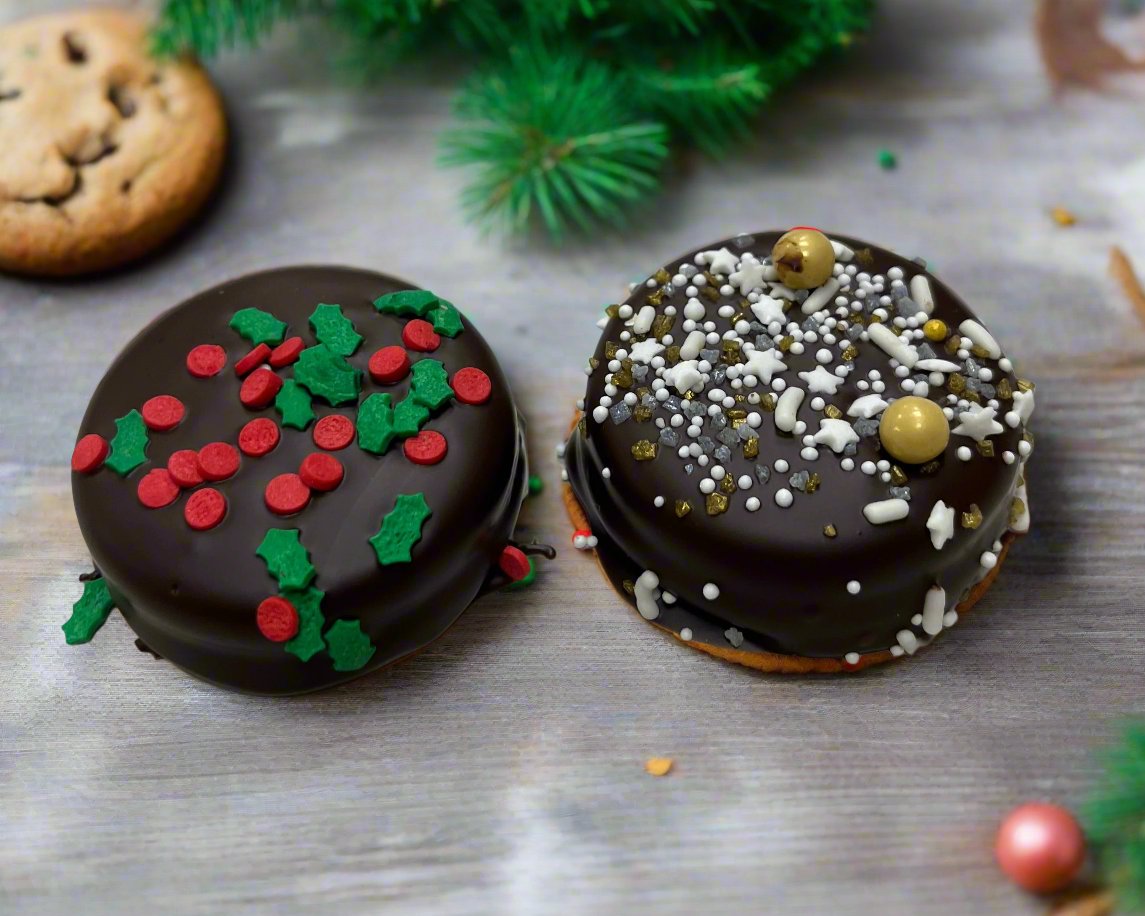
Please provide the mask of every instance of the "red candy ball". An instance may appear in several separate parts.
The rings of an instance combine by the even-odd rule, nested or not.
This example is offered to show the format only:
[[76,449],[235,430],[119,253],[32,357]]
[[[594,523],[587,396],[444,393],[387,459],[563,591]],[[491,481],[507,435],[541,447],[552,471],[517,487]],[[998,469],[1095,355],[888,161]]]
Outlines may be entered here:
[[474,367],[467,367],[458,371],[453,377],[451,384],[457,399],[465,404],[475,405],[485,403],[491,395],[491,381],[488,375],[481,370]]
[[309,502],[311,495],[310,489],[297,474],[288,473],[276,476],[267,485],[264,492],[265,503],[270,510],[276,514],[285,516],[294,514],[303,510]]
[[1003,872],[1015,883],[1024,889],[1036,893],[1052,893],[1063,889],[1074,880],[1082,868],[1085,857],[1085,843],[1083,833],[1075,818],[1062,807],[1043,803],[1030,803],[1018,807],[1005,818],[997,834],[995,849],[997,860]]
[[504,574],[514,581],[518,581],[526,577],[531,569],[530,563],[527,556],[518,548],[512,545],[507,545],[503,550],[498,562],[499,567]]
[[183,420],[185,413],[185,407],[179,399],[168,395],[159,395],[148,400],[142,405],[141,414],[146,425],[150,430],[163,432],[173,429]]
[[223,519],[227,510],[227,502],[222,493],[216,489],[207,487],[194,492],[190,495],[185,506],[184,513],[186,522],[193,530],[200,531],[208,530],[219,524]]
[[260,368],[247,377],[242,384],[240,391],[240,400],[243,405],[252,409],[260,409],[269,405],[274,399],[283,385],[283,381],[273,372],[268,369]]
[[226,364],[226,352],[221,346],[204,344],[194,347],[188,354],[186,360],[186,366],[191,375],[200,378],[207,378],[218,374]]
[[186,449],[173,452],[168,461],[167,470],[171,477],[178,486],[185,489],[193,487],[203,482],[203,478],[198,466],[198,454],[195,450]]
[[296,361],[305,345],[303,339],[297,336],[288,339],[278,346],[270,353],[268,361],[273,368],[281,368]]
[[433,465],[443,460],[447,451],[447,441],[443,435],[435,431],[429,430],[424,430],[415,436],[407,439],[403,442],[403,452],[409,460],[419,465]]
[[314,443],[320,448],[330,451],[335,451],[346,447],[353,439],[355,432],[354,422],[347,417],[335,414],[321,418],[316,424],[312,433]]
[[93,433],[84,436],[76,443],[71,460],[72,471],[88,474],[93,472],[101,467],[109,453],[109,444],[103,437]]
[[372,355],[368,364],[368,370],[374,381],[380,384],[391,384],[403,379],[410,370],[410,359],[404,348],[395,345],[381,348]]
[[440,336],[433,330],[433,326],[427,321],[420,319],[412,319],[403,327],[402,337],[403,343],[410,349],[423,352],[435,351],[440,344]]
[[274,642],[285,642],[297,635],[299,627],[299,616],[294,606],[286,599],[279,597],[270,597],[263,600],[258,606],[256,616],[257,625],[263,636]]
[[280,433],[278,425],[272,420],[268,418],[257,418],[246,423],[240,431],[238,439],[239,449],[245,454],[252,457],[262,457],[274,449],[280,441]]
[[344,476],[344,469],[341,463],[331,455],[321,452],[310,454],[302,461],[298,476],[307,487],[322,492],[333,490],[341,483]]
[[154,469],[141,478],[137,485],[137,495],[140,502],[148,508],[155,509],[162,508],[174,502],[179,496],[180,488],[166,469]]
[[267,362],[271,355],[271,351],[268,345],[264,343],[260,343],[246,355],[235,364],[235,372],[237,376],[244,377],[264,363]]
[[232,446],[224,442],[214,442],[202,447],[197,454],[197,463],[199,472],[206,481],[221,481],[235,474],[239,467],[240,459],[238,451]]

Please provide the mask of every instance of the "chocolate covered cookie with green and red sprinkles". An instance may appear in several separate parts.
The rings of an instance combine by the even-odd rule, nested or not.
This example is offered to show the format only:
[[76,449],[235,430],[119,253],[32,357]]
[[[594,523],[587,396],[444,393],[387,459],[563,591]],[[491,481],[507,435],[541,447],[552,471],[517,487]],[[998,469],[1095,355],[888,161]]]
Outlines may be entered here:
[[486,341],[448,300],[380,274],[347,268],[308,267],[273,270],[238,279],[202,293],[161,316],[132,341],[109,369],[89,405],[72,458],[74,503],[82,532],[96,566],[63,629],[68,644],[88,642],[116,607],[149,650],[199,678],[227,688],[262,694],[294,694],[325,688],[397,661],[439,637],[478,596],[532,577],[536,555],[551,555],[551,548],[514,542],[518,511],[529,489],[523,425],[504,376]]
[[1029,528],[1025,475],[1036,391],[965,302],[921,263],[858,240],[800,228],[743,235],[700,248],[654,271],[600,319],[602,335],[586,369],[589,384],[569,440],[561,447],[575,547],[594,550],[606,575],[643,617],[692,647],[757,669],[792,672],[843,672],[914,654],[956,623],[993,582],[1012,539]]

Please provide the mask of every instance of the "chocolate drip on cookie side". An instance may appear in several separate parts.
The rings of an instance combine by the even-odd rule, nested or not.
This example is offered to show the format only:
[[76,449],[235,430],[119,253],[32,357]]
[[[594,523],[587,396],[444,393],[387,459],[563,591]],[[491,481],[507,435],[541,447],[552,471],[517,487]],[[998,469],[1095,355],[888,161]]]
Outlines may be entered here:
[[[73,496],[81,529],[116,605],[149,650],[208,682],[253,693],[290,694],[325,688],[399,660],[439,637],[486,588],[490,571],[513,534],[528,477],[520,420],[504,375],[483,337],[466,321],[427,352],[417,352],[408,325],[436,318],[380,313],[374,300],[410,287],[383,275],[345,268],[311,267],[276,270],[250,276],[208,290],[155,320],[117,358],[94,395],[79,432],[109,435],[134,408],[157,394],[171,395],[185,405],[185,416],[173,430],[148,432],[143,463],[122,475],[109,467],[73,475]],[[336,303],[344,322],[329,309],[319,318],[326,336],[321,348],[346,351],[340,362],[326,353],[317,365],[334,380],[355,370],[362,390],[336,407],[313,395],[313,420],[286,421],[289,411],[301,410],[297,386],[279,406],[252,407],[240,400],[240,387],[256,373],[272,371],[287,382],[328,376],[303,374],[304,360],[235,377],[235,366],[253,347],[234,328],[238,311],[255,308],[288,325],[277,337],[303,336],[308,347],[315,344],[313,317],[320,303]],[[276,446],[264,454],[242,453],[237,471],[225,479],[189,487],[170,505],[149,509],[135,494],[147,473],[172,466],[172,455],[216,442],[235,443],[251,420],[266,418],[280,427]],[[345,468],[342,482],[328,492],[314,491],[303,510],[279,516],[269,508],[272,480],[298,472],[303,460],[321,450],[315,439],[316,424],[335,415],[355,421],[356,436],[327,452]],[[268,597],[290,598],[303,618],[316,606],[322,615],[313,652],[291,651],[262,632],[255,612]],[[366,400],[387,396],[389,423],[396,405],[419,398],[416,385],[427,377],[424,414],[411,404],[412,426],[383,447],[368,441]],[[225,515],[209,530],[190,527],[189,497],[210,486],[225,499]],[[371,358],[382,348],[406,348],[413,365],[399,381],[380,383],[371,375]],[[206,378],[188,372],[187,355],[202,344],[224,350],[226,366]],[[261,547],[272,529],[296,531],[303,559]],[[445,439],[445,456],[404,448],[429,431]],[[452,388],[416,367],[435,360]],[[480,384],[463,390],[457,375],[464,369]],[[297,573],[301,562],[312,565],[313,577]]]
[[[1028,527],[1022,467],[1033,443],[1025,428],[1033,407],[1033,385],[1019,378],[995,341],[956,294],[919,264],[856,240],[832,236],[836,264],[827,283],[798,292],[780,284],[769,253],[781,233],[762,233],[711,245],[661,268],[621,305],[610,307],[591,365],[582,418],[563,452],[570,486],[589,520],[603,566],[645,616],[686,637],[733,649],[857,662],[867,653],[908,654],[957,620],[954,608],[996,564],[1007,533]],[[935,458],[914,465],[893,457],[880,439],[880,421],[891,404],[909,397],[929,400],[945,410],[949,440]]]

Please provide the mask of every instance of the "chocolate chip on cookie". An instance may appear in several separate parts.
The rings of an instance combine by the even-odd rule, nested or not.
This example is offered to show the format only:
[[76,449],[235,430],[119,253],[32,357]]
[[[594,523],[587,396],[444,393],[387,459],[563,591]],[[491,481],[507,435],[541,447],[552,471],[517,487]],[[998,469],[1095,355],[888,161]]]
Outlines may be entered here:
[[149,55],[146,22],[114,9],[60,14],[31,19],[0,29],[0,240],[0,270],[41,275],[73,275],[116,267],[146,254],[167,240],[200,208],[216,185],[226,150],[226,125],[220,99],[204,72],[191,60],[158,60]]

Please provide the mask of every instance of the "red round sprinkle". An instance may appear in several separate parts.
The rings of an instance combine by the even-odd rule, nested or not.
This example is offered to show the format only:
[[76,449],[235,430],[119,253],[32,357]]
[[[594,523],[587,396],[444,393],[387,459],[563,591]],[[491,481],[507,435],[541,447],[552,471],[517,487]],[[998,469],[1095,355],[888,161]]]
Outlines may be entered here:
[[199,472],[206,481],[221,481],[235,474],[239,467],[240,459],[238,451],[228,443],[222,442],[213,442],[201,448],[197,454],[197,463]]
[[268,369],[262,368],[255,371],[244,380],[240,390],[240,399],[243,405],[249,408],[258,409],[265,407],[271,403],[283,385],[282,379]]
[[172,478],[167,469],[154,469],[141,478],[137,485],[137,495],[141,503],[147,508],[156,509],[169,505],[176,500],[180,492],[179,486]]
[[280,439],[280,433],[278,425],[272,420],[268,418],[256,418],[245,424],[239,434],[238,441],[239,449],[245,454],[252,457],[261,457],[273,450],[277,445]]
[[817,232],[822,232],[815,227],[807,226],[797,226],[792,228],[788,231],[807,230]]
[[447,441],[443,435],[433,430],[424,430],[416,436],[406,439],[403,444],[404,453],[409,460],[419,465],[430,465],[438,463],[444,458],[447,451]]
[[268,345],[264,343],[261,343],[239,360],[235,365],[235,372],[237,376],[244,377],[259,366],[268,361],[271,355],[271,351]]
[[274,642],[284,642],[293,638],[299,631],[299,617],[297,611],[289,601],[280,597],[268,597],[259,604],[256,615],[257,625],[263,636]]
[[213,528],[223,520],[227,510],[227,502],[222,493],[216,489],[207,487],[196,491],[190,495],[185,506],[184,513],[186,522],[193,530],[202,531]]
[[269,364],[275,368],[280,368],[295,362],[298,358],[305,345],[302,337],[296,336],[286,340],[272,351],[269,356]]
[[220,372],[226,363],[226,352],[221,346],[204,344],[194,347],[188,354],[186,360],[187,370],[194,376],[200,378],[207,378],[215,375]]
[[179,399],[169,395],[159,395],[148,400],[142,405],[141,414],[146,425],[149,429],[162,432],[174,429],[182,420],[185,414],[185,407]]
[[368,370],[372,378],[380,384],[391,384],[400,380],[406,376],[410,367],[410,362],[407,352],[401,347],[395,345],[381,348],[372,355],[368,364]]
[[93,433],[84,436],[76,443],[71,460],[71,466],[73,471],[86,474],[91,473],[101,467],[109,452],[109,444],[102,436]]
[[503,550],[498,561],[501,571],[513,581],[517,581],[524,578],[529,574],[531,567],[527,556],[518,548],[508,544]]
[[410,349],[426,352],[436,350],[440,344],[440,337],[434,330],[430,323],[421,319],[412,319],[403,328],[402,337],[403,343]]
[[273,512],[280,515],[291,515],[301,511],[308,504],[311,495],[309,487],[305,484],[297,474],[287,473],[276,476],[265,487],[264,497],[267,507]]
[[175,451],[168,460],[167,470],[171,477],[178,486],[185,489],[196,486],[203,482],[203,478],[198,466],[198,455],[196,451],[188,449]]
[[299,469],[299,476],[303,484],[315,490],[324,492],[335,489],[342,481],[344,474],[344,469],[341,463],[334,456],[321,452],[309,454],[302,462]]
[[346,447],[353,439],[355,432],[354,423],[346,416],[334,414],[321,418],[316,424],[312,432],[313,440],[318,447],[329,451],[339,450]]
[[452,379],[451,384],[457,399],[463,403],[474,405],[485,403],[491,395],[491,381],[488,375],[480,369],[473,367],[467,367],[457,371]]

